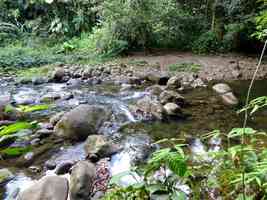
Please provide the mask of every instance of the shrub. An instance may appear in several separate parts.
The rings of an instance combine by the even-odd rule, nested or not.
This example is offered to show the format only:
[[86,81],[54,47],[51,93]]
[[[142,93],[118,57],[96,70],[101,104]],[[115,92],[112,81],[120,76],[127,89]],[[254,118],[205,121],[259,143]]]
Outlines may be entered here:
[[220,47],[220,43],[218,39],[217,38],[215,33],[211,31],[209,31],[207,32],[202,34],[194,43],[192,49],[195,53],[201,54],[212,53],[216,52]]

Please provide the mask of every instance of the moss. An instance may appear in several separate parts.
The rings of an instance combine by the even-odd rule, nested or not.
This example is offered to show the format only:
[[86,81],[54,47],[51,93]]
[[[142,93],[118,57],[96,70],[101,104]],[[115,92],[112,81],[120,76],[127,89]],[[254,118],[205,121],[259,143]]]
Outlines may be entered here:
[[8,148],[7,148],[3,150],[0,151],[0,155],[4,158],[9,158],[18,157],[32,150],[31,149],[30,147],[10,147]]
[[16,123],[6,126],[1,126],[0,129],[0,137],[5,135],[9,135],[17,132],[23,129],[29,129],[34,127],[35,126],[31,123],[25,122],[16,122]]

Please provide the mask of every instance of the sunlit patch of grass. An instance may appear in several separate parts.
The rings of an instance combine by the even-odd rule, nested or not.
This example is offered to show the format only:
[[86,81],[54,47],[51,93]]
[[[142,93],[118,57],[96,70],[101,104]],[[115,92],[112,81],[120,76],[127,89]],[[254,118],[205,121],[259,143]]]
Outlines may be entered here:
[[169,71],[174,72],[178,71],[179,72],[195,72],[195,73],[199,71],[201,67],[201,65],[200,64],[192,63],[173,63],[175,64],[170,64],[168,67]]

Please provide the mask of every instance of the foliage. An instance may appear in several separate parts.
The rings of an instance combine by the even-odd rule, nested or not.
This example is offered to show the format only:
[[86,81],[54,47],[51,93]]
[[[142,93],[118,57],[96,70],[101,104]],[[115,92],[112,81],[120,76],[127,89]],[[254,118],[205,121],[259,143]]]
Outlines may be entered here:
[[218,39],[215,33],[211,31],[207,31],[209,32],[204,33],[194,42],[193,47],[193,51],[196,53],[200,54],[213,53],[217,51],[220,47],[220,44]]
[[[151,158],[148,162],[143,168],[120,174],[113,177],[110,182],[111,188],[105,196],[103,200],[120,199],[127,199],[131,200],[138,199],[151,199],[151,196],[159,194],[162,195],[164,194],[168,196],[168,199],[173,200],[180,199],[182,200],[187,198],[183,191],[181,191],[175,187],[176,182],[182,179],[186,180],[186,178],[189,172],[187,166],[187,159],[182,148],[183,144],[178,144],[180,145],[175,145],[171,148],[167,148],[159,150],[153,153]],[[137,182],[125,188],[120,186],[120,179],[126,176],[132,176]],[[154,175],[157,172],[162,173],[164,177],[164,180],[157,179]],[[171,170],[172,174],[168,176],[167,174],[167,170]],[[166,142],[166,140],[160,141],[160,143]],[[138,175],[139,179],[134,178]]]
[[252,115],[253,114],[264,107],[266,107],[267,105],[267,97],[265,96],[261,96],[263,97],[259,97],[249,102],[249,104],[243,108],[238,111],[238,113],[244,112],[246,110],[251,110],[250,114]]
[[258,2],[262,2],[262,11],[255,17],[256,29],[255,33],[252,34],[252,36],[260,40],[262,40],[266,39],[267,35],[267,12],[266,10],[267,4],[266,0],[261,0]]
[[9,22],[20,27],[22,27],[25,32],[34,32],[34,34],[50,34],[60,36],[65,35],[69,36],[73,36],[78,34],[84,31],[88,31],[95,25],[96,21],[96,17],[97,7],[98,1],[90,0],[81,0],[75,1],[71,0],[63,1],[57,1],[51,0],[47,1],[43,0],[21,1],[2,0],[0,5],[4,12],[0,16],[0,21]]

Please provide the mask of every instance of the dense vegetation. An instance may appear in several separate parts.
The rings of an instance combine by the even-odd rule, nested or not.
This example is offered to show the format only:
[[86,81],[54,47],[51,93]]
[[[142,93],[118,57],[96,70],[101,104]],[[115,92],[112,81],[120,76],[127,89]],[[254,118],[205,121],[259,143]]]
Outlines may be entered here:
[[[66,0],[62,1],[50,0],[13,1],[9,0],[0,0],[0,45],[5,47],[0,52],[0,66],[4,67],[11,66],[28,66],[59,62],[75,62],[82,59],[89,59],[91,55],[96,53],[107,57],[131,50],[148,50],[152,48],[174,48],[180,50],[190,50],[198,53],[225,52],[237,50],[258,50],[262,43],[258,41],[263,39],[266,35],[267,20],[266,9],[266,0],[249,1],[245,0],[192,0],[188,1],[178,0],[148,0],[144,1],[140,0]],[[70,51],[74,52],[75,56],[65,56]]]

